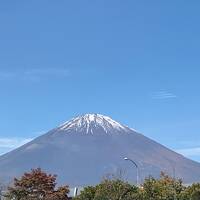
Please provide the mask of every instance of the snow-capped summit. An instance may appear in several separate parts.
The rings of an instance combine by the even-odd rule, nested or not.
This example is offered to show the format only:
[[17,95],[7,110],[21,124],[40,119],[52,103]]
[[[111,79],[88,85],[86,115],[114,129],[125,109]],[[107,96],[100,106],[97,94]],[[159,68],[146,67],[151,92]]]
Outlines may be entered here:
[[110,118],[110,117],[99,114],[84,114],[86,115],[81,115],[72,119],[72,120],[66,122],[60,126],[59,125],[58,130],[64,131],[68,131],[72,130],[78,132],[82,132],[88,134],[94,134],[100,131],[103,132],[101,131],[108,133],[125,132],[129,132],[130,130],[129,128],[117,122]]

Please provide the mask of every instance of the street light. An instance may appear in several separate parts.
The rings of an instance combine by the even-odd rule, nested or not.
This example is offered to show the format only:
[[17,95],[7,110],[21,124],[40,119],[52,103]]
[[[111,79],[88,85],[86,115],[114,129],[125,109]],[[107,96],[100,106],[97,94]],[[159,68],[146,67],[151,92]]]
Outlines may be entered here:
[[176,200],[177,199],[176,194],[175,182],[176,180],[176,171],[175,164],[171,164],[171,166],[173,170],[173,182],[174,196],[174,200]]
[[136,179],[136,183],[138,187],[139,185],[139,168],[136,162],[133,161],[133,160],[126,157],[125,156],[124,160],[129,161],[136,167],[137,176]]

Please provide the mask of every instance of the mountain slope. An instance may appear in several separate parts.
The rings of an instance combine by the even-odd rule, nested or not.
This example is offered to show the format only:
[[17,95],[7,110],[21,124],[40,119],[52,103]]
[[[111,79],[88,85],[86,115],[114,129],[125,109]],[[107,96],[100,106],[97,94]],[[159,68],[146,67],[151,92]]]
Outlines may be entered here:
[[181,155],[176,153],[152,140],[121,124],[105,116],[97,114],[87,114],[73,119],[56,128],[15,150],[0,157],[0,178],[7,181],[15,176],[19,176],[24,172],[33,168],[40,167],[49,172],[58,174],[59,179],[59,183],[65,182],[73,186],[81,186],[89,184],[94,184],[100,181],[103,175],[110,173],[116,174],[120,170],[126,171],[124,176],[134,183],[136,180],[136,172],[134,167],[128,162],[123,160],[124,157],[128,157],[134,160],[139,165],[140,179],[141,182],[146,176],[152,175],[158,178],[160,171],[164,171],[172,175],[175,168],[176,177],[182,178],[185,183],[200,181],[200,164],[185,158]]

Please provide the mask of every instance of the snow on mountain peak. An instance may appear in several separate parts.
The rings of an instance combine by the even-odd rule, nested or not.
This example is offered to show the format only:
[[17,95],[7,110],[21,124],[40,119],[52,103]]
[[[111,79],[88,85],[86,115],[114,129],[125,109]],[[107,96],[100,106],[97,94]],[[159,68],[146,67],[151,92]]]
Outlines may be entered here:
[[119,131],[127,132],[131,130],[128,127],[124,126],[110,118],[110,117],[99,114],[86,114],[74,118],[58,127],[59,130],[64,131],[72,130],[80,132],[84,132],[87,134],[91,133],[92,134],[100,130],[106,132],[106,133],[111,132],[121,132]]

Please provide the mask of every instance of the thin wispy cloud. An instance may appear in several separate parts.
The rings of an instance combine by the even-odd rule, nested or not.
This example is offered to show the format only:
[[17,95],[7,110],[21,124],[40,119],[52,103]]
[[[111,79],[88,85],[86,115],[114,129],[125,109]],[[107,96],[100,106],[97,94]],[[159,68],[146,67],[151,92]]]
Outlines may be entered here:
[[26,143],[31,141],[33,139],[31,138],[0,138],[0,148],[16,148],[25,144]]
[[177,141],[176,142],[176,147],[173,147],[174,151],[182,155],[191,159],[197,159],[198,162],[200,157],[200,151],[199,138],[200,137],[196,136],[196,140],[194,139],[188,138],[190,139],[185,140],[181,140],[181,139]]
[[164,99],[168,99],[177,98],[177,95],[174,94],[168,91],[167,91],[161,90],[163,91],[159,91],[152,94],[152,98],[155,99],[160,99],[160,100]]
[[44,131],[37,131],[30,134],[32,136],[28,138],[20,137],[0,137],[0,155],[1,155],[8,152],[13,150],[31,141],[35,138],[41,135],[42,135],[48,131],[42,130]]
[[16,74],[12,72],[10,72],[0,71],[0,80],[10,80],[16,77]]
[[0,155],[2,155],[15,149],[31,141],[34,138],[18,138],[14,137],[16,138],[0,138]]
[[64,69],[63,67],[63,69],[55,68],[56,69],[52,68],[47,68],[49,69],[32,69],[24,71],[24,74],[28,76],[67,76],[69,75],[69,71],[68,69]]
[[28,80],[33,81],[37,81],[45,79],[61,78],[65,78],[69,76],[69,69],[63,68],[36,68],[32,69],[21,70],[9,71],[0,71],[0,79],[1,81],[10,80],[22,80],[26,81]]
[[179,149],[175,151],[187,157],[194,156],[200,156],[200,147],[193,147],[195,148],[191,148]]

